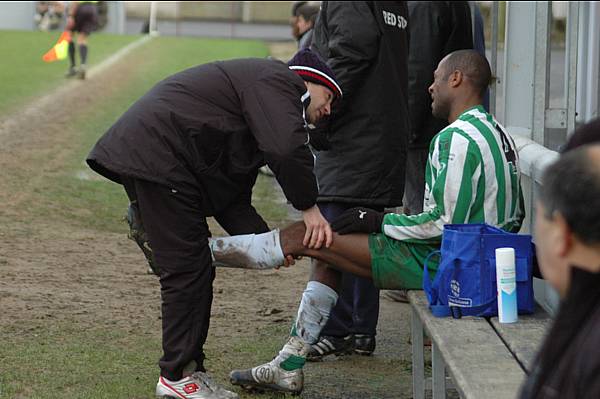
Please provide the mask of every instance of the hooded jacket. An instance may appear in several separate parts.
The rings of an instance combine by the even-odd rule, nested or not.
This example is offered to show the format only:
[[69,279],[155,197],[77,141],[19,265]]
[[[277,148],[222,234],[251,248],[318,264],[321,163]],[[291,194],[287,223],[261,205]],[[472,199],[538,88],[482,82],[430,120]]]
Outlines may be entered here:
[[308,98],[305,82],[282,62],[265,59],[240,59],[211,63],[191,68],[171,76],[160,82],[129,108],[99,140],[88,156],[87,161],[91,168],[111,180],[121,183],[120,175],[156,182],[179,192],[198,197],[205,216],[212,216],[236,201],[248,201],[256,178],[258,168],[266,163],[273,171],[285,195],[296,209],[305,210],[316,202],[317,188],[313,169],[313,158],[307,145],[307,133],[305,129],[303,98]]
[[403,193],[408,131],[407,67],[408,53],[408,12],[405,2],[323,2],[314,29],[312,49],[319,53],[333,70],[344,94],[344,98],[332,116],[326,134],[331,149],[316,153],[315,171],[319,184],[319,201],[351,203],[378,206],[397,206],[401,204]]

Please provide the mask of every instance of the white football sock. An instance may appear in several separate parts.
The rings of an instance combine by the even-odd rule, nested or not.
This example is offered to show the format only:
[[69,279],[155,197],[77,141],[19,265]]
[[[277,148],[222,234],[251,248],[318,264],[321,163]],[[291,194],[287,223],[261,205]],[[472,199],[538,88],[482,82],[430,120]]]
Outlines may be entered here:
[[316,281],[309,281],[306,288],[303,293],[295,324],[295,329],[298,336],[302,338],[305,343],[312,344],[318,341],[321,331],[329,319],[330,314],[338,299],[338,295],[333,289],[326,285]]
[[211,250],[213,262],[213,266],[253,269],[272,269],[283,264],[285,259],[280,242],[280,233],[279,228],[266,233],[241,235],[227,237],[209,238],[209,246]]

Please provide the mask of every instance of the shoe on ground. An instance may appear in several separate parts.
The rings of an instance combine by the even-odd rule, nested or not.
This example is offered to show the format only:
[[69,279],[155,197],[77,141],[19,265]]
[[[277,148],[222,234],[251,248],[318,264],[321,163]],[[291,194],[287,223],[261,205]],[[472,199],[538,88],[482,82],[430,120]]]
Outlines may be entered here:
[[394,300],[392,301],[403,303],[407,303],[409,302],[407,294],[407,290],[386,290],[388,291],[384,291],[384,296],[389,299]]
[[354,353],[361,355],[367,356],[371,355],[374,351],[376,346],[376,340],[375,336],[371,335],[363,334],[354,334]]
[[76,68],[71,66],[65,75],[66,78],[70,78],[76,76],[78,72]]
[[250,369],[240,370],[233,370],[230,374],[230,382],[234,385],[240,386],[245,390],[262,392],[263,391],[273,391],[286,393],[290,393],[294,395],[300,394],[303,388],[304,377],[302,368],[298,369],[287,371],[278,366],[278,357],[270,362]]
[[344,337],[324,336],[320,337],[319,341],[311,345],[307,355],[307,361],[320,361],[325,357],[331,355],[340,355],[351,354],[354,349],[354,335],[348,335]]
[[86,78],[86,67],[85,65],[81,65],[78,69],[77,71],[77,75],[78,79],[83,80]]
[[239,397],[236,393],[226,390],[214,382],[206,373],[201,372],[197,372],[189,376],[183,378],[177,381],[171,381],[161,376],[157,384],[156,391],[156,397],[160,399],[238,399]]

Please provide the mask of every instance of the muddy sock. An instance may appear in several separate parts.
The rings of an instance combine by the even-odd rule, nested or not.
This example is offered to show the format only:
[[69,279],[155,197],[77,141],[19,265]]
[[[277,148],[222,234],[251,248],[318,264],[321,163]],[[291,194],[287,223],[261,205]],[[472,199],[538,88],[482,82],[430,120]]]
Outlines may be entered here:
[[309,281],[303,293],[296,320],[294,332],[308,344],[312,344],[318,341],[322,329],[328,321],[331,311],[337,302],[338,298],[336,291],[326,285],[316,281]]
[[73,68],[75,67],[75,45],[73,41],[70,41],[68,45],[68,52],[70,63],[70,67]]
[[279,367],[287,371],[289,371],[302,368],[306,362],[306,357],[309,347],[300,337],[292,336],[288,340],[275,359],[275,362],[279,362]]
[[80,57],[81,63],[82,65],[86,65],[87,58],[88,48],[86,44],[80,44],[79,47]]
[[209,239],[209,246],[211,250],[214,266],[253,269],[272,269],[283,264],[284,258],[279,238],[280,234],[278,229],[266,233],[241,235],[227,237],[213,238]]
[[277,356],[276,360],[281,368],[288,371],[298,369],[303,367],[306,361],[306,357],[310,344],[316,343],[324,326],[328,321],[331,310],[335,305],[339,295],[331,288],[317,281],[310,281],[307,286],[303,294],[296,321],[292,327],[289,339]]

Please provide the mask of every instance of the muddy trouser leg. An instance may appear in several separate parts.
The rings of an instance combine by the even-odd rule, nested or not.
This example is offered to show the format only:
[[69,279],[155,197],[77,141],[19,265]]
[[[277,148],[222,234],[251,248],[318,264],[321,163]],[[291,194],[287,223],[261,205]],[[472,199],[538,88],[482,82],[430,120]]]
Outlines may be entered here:
[[136,179],[133,183],[141,216],[156,262],[160,269],[160,277],[162,308],[163,355],[159,362],[162,376],[170,380],[181,380],[183,369],[194,360],[197,370],[203,370],[203,345],[207,337],[213,293],[212,286],[214,275],[208,243],[209,232],[205,217],[202,211],[200,197],[171,191],[171,188],[150,182]]

